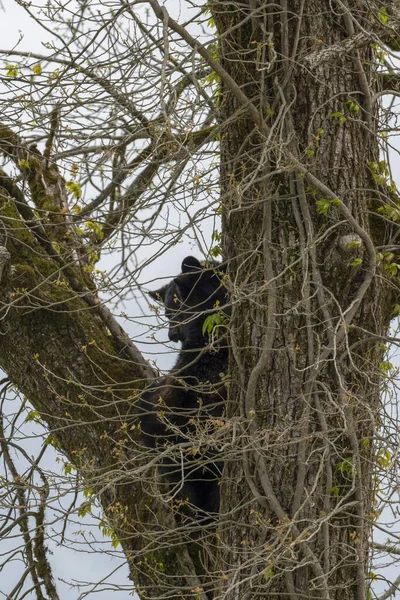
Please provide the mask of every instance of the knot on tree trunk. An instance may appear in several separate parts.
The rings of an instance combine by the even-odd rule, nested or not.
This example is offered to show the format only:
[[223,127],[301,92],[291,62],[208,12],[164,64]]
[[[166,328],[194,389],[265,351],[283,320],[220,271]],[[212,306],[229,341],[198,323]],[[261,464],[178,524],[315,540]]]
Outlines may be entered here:
[[339,249],[348,254],[352,254],[359,255],[361,250],[361,254],[362,252],[363,245],[361,237],[355,233],[351,233],[341,237],[338,242]]

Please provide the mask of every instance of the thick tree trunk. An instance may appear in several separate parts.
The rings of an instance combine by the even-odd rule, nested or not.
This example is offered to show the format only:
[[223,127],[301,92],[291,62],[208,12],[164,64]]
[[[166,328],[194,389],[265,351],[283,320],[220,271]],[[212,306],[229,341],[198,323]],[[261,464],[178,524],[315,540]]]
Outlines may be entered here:
[[[344,9],[334,14],[330,2],[305,2],[298,1],[263,7],[257,3],[213,3],[213,14],[218,27],[221,65],[252,103],[252,108],[243,104],[234,86],[223,80],[221,96],[221,174],[224,252],[228,258],[232,299],[229,417],[233,420],[232,459],[227,463],[223,488],[223,510],[229,511],[233,518],[221,526],[222,546],[220,568],[225,575],[221,589],[228,600],[250,598],[298,598],[365,599],[367,594],[368,544],[373,497],[373,438],[379,395],[379,365],[382,357],[375,336],[385,335],[392,299],[382,277],[376,277],[373,241],[383,242],[376,214],[378,193],[370,165],[378,162],[376,114],[371,98],[374,92],[375,62],[372,48],[354,51],[312,70],[302,67],[303,59],[320,45],[340,44],[352,33],[350,17]],[[255,124],[253,107],[259,111],[260,120]],[[299,170],[297,160],[306,167]]]

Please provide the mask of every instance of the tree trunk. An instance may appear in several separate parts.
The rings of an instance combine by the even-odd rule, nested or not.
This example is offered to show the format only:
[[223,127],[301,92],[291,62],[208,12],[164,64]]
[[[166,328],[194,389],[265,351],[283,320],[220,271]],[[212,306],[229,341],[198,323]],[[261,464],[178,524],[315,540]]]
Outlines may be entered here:
[[229,416],[232,421],[232,459],[226,464],[222,507],[232,518],[221,526],[222,547],[220,565],[224,598],[295,598],[366,599],[368,583],[368,542],[374,493],[373,442],[379,398],[379,367],[382,357],[378,340],[387,330],[393,296],[381,272],[376,276],[374,243],[383,244],[382,227],[377,218],[379,191],[373,171],[378,159],[376,106],[371,99],[376,90],[376,61],[372,47],[351,51],[331,62],[310,69],[303,66],[303,59],[321,46],[341,45],[352,32],[352,21],[344,8],[336,15],[328,2],[282,2],[281,8],[253,3],[213,3],[213,13],[220,37],[220,64],[252,104],[246,106],[230,81],[222,79],[221,104],[221,176],[224,254],[228,257],[232,302]]

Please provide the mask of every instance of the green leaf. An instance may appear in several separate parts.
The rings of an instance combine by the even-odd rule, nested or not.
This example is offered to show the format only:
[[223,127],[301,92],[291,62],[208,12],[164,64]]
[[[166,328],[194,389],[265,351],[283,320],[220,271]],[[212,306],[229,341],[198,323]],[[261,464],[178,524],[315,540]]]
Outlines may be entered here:
[[347,246],[348,249],[357,249],[361,247],[362,243],[359,241],[351,241]]
[[353,471],[353,461],[352,457],[348,457],[342,461],[338,462],[336,466],[337,470],[342,473],[347,475],[351,475]]
[[67,475],[72,473],[75,469],[72,464],[68,463],[65,463],[64,466],[64,474]]
[[400,306],[399,304],[395,304],[393,305],[392,314],[394,316],[398,316],[400,313]]
[[331,114],[331,117],[335,118],[342,124],[346,122],[347,120],[347,119],[343,114],[343,113],[338,111]]
[[354,268],[358,267],[363,263],[363,259],[359,257],[357,258],[356,258],[352,261],[351,266]]
[[264,579],[267,583],[268,582],[273,579],[274,575],[273,565],[269,564],[264,571]]
[[208,21],[207,22],[207,26],[211,28],[216,28],[216,25],[213,17],[210,17]]
[[385,262],[390,263],[392,262],[395,257],[394,253],[392,252],[387,252],[383,254],[383,259],[384,257]]
[[389,263],[391,264],[386,264],[384,265],[390,276],[391,277],[396,277],[399,269],[400,267],[400,265],[396,263]]
[[379,366],[381,372],[386,375],[391,371],[393,370],[393,365],[391,362],[387,361],[382,361]]
[[88,498],[92,496],[94,492],[92,488],[88,487],[84,489],[83,493],[85,498]]
[[214,327],[218,325],[218,319],[217,312],[206,317],[203,323],[202,329],[202,333],[203,335],[207,334],[210,335],[214,328]]
[[96,234],[97,239],[102,240],[104,236],[104,233],[101,224],[93,221],[88,221],[86,224],[86,228]]
[[78,515],[81,517],[84,517],[91,512],[92,504],[91,502],[85,502],[79,507],[78,511]]
[[45,445],[50,445],[54,447],[55,449],[60,450],[61,450],[60,444],[52,434],[51,434],[46,438],[45,443]]
[[74,181],[67,181],[65,185],[68,192],[73,194],[76,199],[80,199],[82,195],[82,192],[81,187],[79,183]]
[[6,76],[9,77],[17,77],[19,73],[19,69],[17,65],[8,65],[5,67],[6,71]]
[[107,537],[112,539],[112,545],[115,549],[119,544],[119,541],[117,536],[113,529],[108,526],[104,521],[100,521],[99,527],[101,530],[104,537]]
[[358,104],[351,100],[348,100],[346,103],[350,111],[356,114],[358,114],[360,110],[360,106]]
[[218,245],[217,245],[210,248],[209,252],[212,257],[217,258],[222,255],[222,251],[220,246]]
[[331,202],[328,200],[323,198],[316,201],[317,210],[318,214],[325,214],[329,209],[331,205]]
[[386,218],[394,222],[398,222],[400,219],[400,211],[396,208],[392,207],[388,205],[384,205],[377,209],[378,213],[383,215]]
[[381,8],[378,14],[378,18],[381,23],[385,25],[388,21],[388,17],[387,10],[384,6],[383,8]]
[[388,164],[385,160],[381,160],[378,164],[379,169],[381,173],[387,176],[389,175],[389,169]]
[[29,412],[25,419],[25,422],[28,422],[32,421],[36,423],[41,424],[42,423],[42,419],[40,413],[37,411],[33,410]]
[[378,453],[377,459],[377,463],[380,468],[386,469],[391,465],[392,457],[392,456],[391,452],[387,449],[381,449]]
[[[204,321],[202,327],[202,335],[209,335],[215,330],[216,334],[218,334],[218,329],[220,325],[226,325],[228,321],[227,315],[222,311],[218,311],[207,316]],[[214,307],[218,309],[219,304],[218,300]]]

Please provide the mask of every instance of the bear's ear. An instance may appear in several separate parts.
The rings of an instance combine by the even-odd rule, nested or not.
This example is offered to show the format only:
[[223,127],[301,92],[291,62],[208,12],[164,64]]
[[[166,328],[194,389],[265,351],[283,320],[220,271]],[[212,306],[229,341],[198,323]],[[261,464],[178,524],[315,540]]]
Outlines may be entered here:
[[154,300],[160,303],[164,303],[168,286],[168,283],[157,290],[151,291],[148,292],[148,295]]
[[204,269],[199,260],[192,256],[187,256],[182,262],[182,273],[177,277],[173,281],[177,286],[182,297],[186,298],[196,285],[200,281],[204,274]]
[[182,273],[190,273],[202,269],[202,266],[199,260],[192,256],[187,256],[182,262],[182,267],[181,265]]

